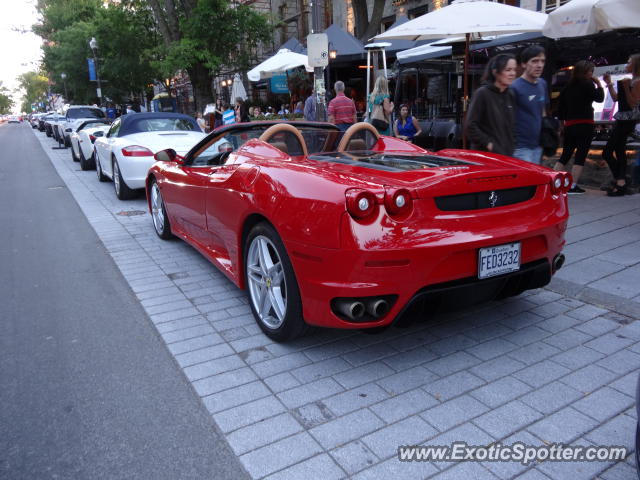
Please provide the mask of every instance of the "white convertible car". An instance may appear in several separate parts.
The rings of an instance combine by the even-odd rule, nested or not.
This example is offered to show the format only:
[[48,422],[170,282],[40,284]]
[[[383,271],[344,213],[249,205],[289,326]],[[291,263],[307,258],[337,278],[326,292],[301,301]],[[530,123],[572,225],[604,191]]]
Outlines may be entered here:
[[95,160],[93,156],[93,144],[98,137],[103,136],[110,129],[110,123],[107,119],[103,120],[93,119],[95,120],[88,120],[82,123],[72,132],[70,136],[71,156],[74,162],[80,162],[81,170],[89,170],[95,168]]
[[134,113],[125,115],[116,119],[105,136],[97,138],[94,144],[94,154],[98,179],[102,181],[113,180],[117,197],[122,200],[132,198],[138,189],[144,189],[148,169],[155,162],[154,155],[158,151],[171,148],[181,155],[185,154],[206,135],[199,128],[194,118],[182,114],[158,112],[156,113]]

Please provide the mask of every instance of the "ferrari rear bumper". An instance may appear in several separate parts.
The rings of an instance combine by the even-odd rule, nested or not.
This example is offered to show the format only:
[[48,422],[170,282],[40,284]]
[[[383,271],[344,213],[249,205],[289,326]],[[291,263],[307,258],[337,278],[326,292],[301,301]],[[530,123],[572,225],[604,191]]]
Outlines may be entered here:
[[[394,322],[411,307],[424,302],[429,303],[429,310],[454,308],[517,294],[529,289],[542,287],[550,281],[563,246],[566,220],[534,230],[480,240],[442,245],[424,245],[419,248],[387,250],[331,250],[293,244],[287,245],[301,292],[304,318],[310,324],[334,328],[364,328],[385,326]],[[478,249],[517,241],[521,246],[521,263],[518,271],[483,279],[478,278]],[[385,314],[377,317],[365,314],[355,318],[345,314],[344,305],[352,306],[348,301],[360,302],[367,306],[379,298],[385,299],[389,307]]]

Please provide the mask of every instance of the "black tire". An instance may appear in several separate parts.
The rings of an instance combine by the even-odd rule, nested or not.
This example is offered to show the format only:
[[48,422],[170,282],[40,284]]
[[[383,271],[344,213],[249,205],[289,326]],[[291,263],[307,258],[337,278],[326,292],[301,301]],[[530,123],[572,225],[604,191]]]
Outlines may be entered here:
[[[250,307],[258,325],[265,334],[276,342],[289,341],[301,336],[307,331],[308,327],[303,318],[302,311],[302,303],[298,285],[294,271],[284,245],[275,229],[267,223],[260,223],[253,227],[248,236],[244,248],[244,271]],[[255,305],[261,303],[258,280],[265,281],[262,289],[263,299],[267,298],[272,299],[276,295],[284,296],[284,311],[281,319],[277,318],[277,313],[273,306],[267,307],[266,314],[261,315]],[[265,245],[268,249],[270,261],[274,263],[273,271],[266,274],[266,279],[259,272],[262,268],[251,259],[255,256],[255,249],[259,249],[260,244]],[[276,280],[272,284],[272,279],[279,274],[276,264],[280,264],[282,271],[282,281],[276,291]],[[280,324],[274,325],[268,325],[275,322]],[[269,304],[274,305],[270,299]],[[270,315],[273,310],[274,315]]]
[[155,232],[162,240],[168,240],[174,237],[171,231],[170,223],[159,186],[154,178],[151,182],[149,190],[150,194],[150,200],[152,220]]
[[127,200],[133,198],[135,194],[135,191],[129,188],[126,183],[122,177],[120,169],[116,159],[114,157],[112,160],[112,173],[115,192],[117,197],[121,200]]
[[70,137],[63,136],[64,140],[64,143],[65,147],[71,147],[71,144]]
[[45,128],[45,132],[46,136],[50,138],[51,136],[52,138],[52,130],[49,128]]
[[93,159],[93,154],[88,161],[83,154],[82,148],[79,148],[79,159],[81,170],[86,171],[91,170],[95,168],[95,163]]
[[75,162],[79,162],[81,160],[76,155],[74,150],[75,149],[71,148],[71,156],[73,161]]
[[99,182],[105,182],[109,180],[109,179],[102,171],[98,155],[96,153],[94,149],[94,155],[96,166],[96,171]]

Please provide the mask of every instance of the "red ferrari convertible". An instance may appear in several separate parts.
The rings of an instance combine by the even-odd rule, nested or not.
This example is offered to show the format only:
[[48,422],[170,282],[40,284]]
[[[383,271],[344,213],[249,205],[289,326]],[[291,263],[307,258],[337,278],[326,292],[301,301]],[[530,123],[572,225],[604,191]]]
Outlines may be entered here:
[[398,139],[382,136],[368,123],[357,123],[342,134],[333,124],[308,122],[255,122],[228,126],[214,131],[183,157],[168,149],[158,153],[145,183],[155,231],[164,240],[176,235],[199,250],[239,287],[247,290],[250,305],[259,327],[275,341],[286,341],[302,334],[308,324],[336,328],[372,328],[390,325],[417,303],[430,309],[511,296],[546,285],[564,262],[562,251],[568,216],[567,191],[571,183],[570,175],[503,156],[464,150],[427,151]]

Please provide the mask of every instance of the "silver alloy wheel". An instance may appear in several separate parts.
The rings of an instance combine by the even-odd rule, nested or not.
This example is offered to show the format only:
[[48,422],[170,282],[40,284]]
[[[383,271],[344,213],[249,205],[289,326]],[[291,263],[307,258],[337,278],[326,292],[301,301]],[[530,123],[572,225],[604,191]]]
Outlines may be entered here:
[[287,287],[282,262],[275,246],[267,236],[259,235],[254,238],[250,244],[247,259],[247,276],[251,302],[261,321],[270,329],[278,329],[284,321],[287,311]]
[[112,170],[113,178],[115,191],[117,196],[119,197],[120,195],[120,174],[118,165],[116,161],[115,160],[113,161]]
[[163,209],[163,203],[160,191],[158,185],[155,181],[152,186],[151,193],[151,204],[153,223],[157,233],[161,235],[164,229],[165,223],[165,219]]

